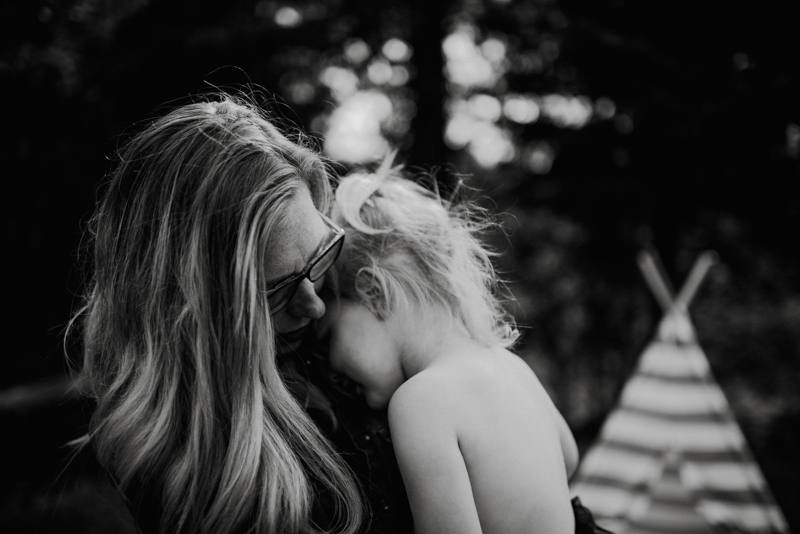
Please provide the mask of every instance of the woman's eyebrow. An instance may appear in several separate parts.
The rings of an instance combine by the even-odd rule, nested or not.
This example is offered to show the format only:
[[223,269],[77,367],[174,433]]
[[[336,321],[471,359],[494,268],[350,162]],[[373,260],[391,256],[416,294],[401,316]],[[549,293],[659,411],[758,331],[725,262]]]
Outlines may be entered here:
[[275,286],[300,274],[304,270],[305,270],[310,262],[317,257],[319,253],[328,243],[328,238],[332,232],[332,231],[329,227],[327,233],[321,238],[320,242],[311,254],[309,258],[305,259],[302,269],[299,271],[294,271],[286,275],[281,276],[274,279],[267,280],[267,286]]
[[269,290],[274,287],[285,281],[290,279],[298,274],[298,272],[293,272],[286,275],[273,279],[267,280],[266,284],[267,284]]

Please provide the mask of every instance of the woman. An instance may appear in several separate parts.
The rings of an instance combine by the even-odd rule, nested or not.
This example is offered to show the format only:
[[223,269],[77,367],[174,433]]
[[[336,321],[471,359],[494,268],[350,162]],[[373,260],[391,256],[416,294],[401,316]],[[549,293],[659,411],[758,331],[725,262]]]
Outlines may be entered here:
[[285,138],[258,110],[242,101],[223,95],[218,99],[185,105],[154,121],[125,145],[92,221],[94,275],[76,320],[82,321],[84,352],[81,379],[97,402],[86,440],[121,491],[131,498],[133,511],[144,531],[206,533],[263,532],[357,532],[365,516],[359,492],[348,469],[287,389],[276,364],[276,352],[295,349],[312,320],[321,317],[326,308],[316,293],[342,245],[343,233],[325,217],[331,190],[323,162],[314,152]]

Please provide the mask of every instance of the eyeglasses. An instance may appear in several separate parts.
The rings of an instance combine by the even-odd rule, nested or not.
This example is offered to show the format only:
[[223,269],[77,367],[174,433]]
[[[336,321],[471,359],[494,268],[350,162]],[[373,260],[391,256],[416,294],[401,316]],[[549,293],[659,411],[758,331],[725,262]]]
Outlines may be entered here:
[[333,266],[341,251],[344,243],[345,231],[337,226],[321,212],[320,216],[334,235],[330,242],[313,258],[309,262],[301,273],[281,282],[273,288],[267,291],[267,298],[271,316],[285,307],[294,297],[303,280],[307,278],[313,283],[319,280]]

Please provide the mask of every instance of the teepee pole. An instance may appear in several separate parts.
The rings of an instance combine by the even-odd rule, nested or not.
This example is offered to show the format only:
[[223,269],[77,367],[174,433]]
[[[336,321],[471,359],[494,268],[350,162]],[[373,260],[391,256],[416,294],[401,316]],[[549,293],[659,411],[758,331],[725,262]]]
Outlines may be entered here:
[[695,262],[691,271],[679,293],[675,301],[675,305],[680,307],[686,309],[695,295],[711,266],[716,262],[717,256],[714,251],[706,251],[699,256]]
[[671,292],[665,280],[664,274],[661,271],[651,253],[643,250],[638,255],[637,262],[641,272],[662,309],[666,313],[670,311],[674,305],[674,300]]

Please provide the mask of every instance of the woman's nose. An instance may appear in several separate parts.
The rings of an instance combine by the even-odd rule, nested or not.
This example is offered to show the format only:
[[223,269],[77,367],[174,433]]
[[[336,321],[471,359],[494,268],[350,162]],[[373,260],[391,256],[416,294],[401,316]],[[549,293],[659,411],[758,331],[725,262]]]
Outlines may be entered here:
[[315,286],[310,280],[306,278],[301,283],[295,295],[289,305],[289,311],[296,317],[301,318],[303,317],[315,320],[321,318],[325,312],[325,304],[315,291]]

